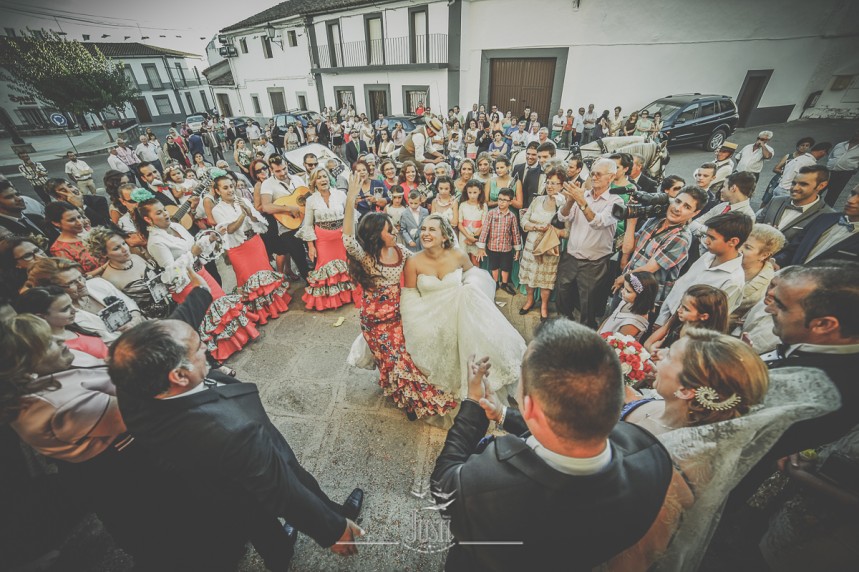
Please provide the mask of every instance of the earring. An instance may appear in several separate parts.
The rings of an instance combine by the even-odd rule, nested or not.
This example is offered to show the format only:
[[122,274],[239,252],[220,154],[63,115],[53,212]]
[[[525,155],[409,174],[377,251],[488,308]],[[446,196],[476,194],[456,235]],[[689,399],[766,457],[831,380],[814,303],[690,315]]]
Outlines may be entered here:
[[675,391],[673,395],[678,398],[680,399],[684,399],[684,397],[680,389],[679,389]]

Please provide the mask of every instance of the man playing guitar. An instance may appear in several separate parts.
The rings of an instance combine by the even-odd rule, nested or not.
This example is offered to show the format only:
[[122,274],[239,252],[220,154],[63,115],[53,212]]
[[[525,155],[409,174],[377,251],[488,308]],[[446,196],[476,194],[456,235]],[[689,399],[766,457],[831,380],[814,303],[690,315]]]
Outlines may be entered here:
[[[287,205],[275,205],[274,201],[285,196],[291,196],[301,187],[305,187],[304,181],[298,176],[289,174],[286,160],[276,154],[269,158],[270,171],[272,176],[264,181],[260,189],[261,205],[261,210],[266,213],[274,215],[286,213],[298,217],[302,216],[299,206]],[[304,241],[295,236],[297,230],[289,230],[278,222],[279,236],[278,245],[274,250],[278,257],[277,261],[278,271],[290,275],[289,256],[294,260],[302,278],[306,278],[310,268]],[[289,276],[290,280],[294,280],[294,276]]]

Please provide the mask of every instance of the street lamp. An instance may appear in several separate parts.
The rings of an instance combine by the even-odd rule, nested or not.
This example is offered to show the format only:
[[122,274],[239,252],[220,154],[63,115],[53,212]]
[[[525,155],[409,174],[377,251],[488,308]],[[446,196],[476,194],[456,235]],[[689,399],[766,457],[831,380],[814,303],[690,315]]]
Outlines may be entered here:
[[271,42],[275,43],[280,46],[283,51],[284,49],[282,37],[279,41],[276,37],[276,30],[272,24],[268,23],[265,28],[266,35]]

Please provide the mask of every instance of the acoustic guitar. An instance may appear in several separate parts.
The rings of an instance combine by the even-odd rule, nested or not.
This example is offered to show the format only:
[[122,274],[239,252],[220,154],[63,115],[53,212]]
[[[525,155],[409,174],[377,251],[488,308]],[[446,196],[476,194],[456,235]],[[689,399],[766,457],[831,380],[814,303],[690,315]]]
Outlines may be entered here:
[[312,193],[307,186],[298,186],[291,195],[283,196],[275,200],[272,204],[279,206],[294,206],[299,208],[300,213],[296,215],[289,213],[278,213],[273,215],[276,220],[285,227],[290,230],[295,230],[301,227],[305,214],[305,206],[307,197]]
[[[165,209],[168,213],[172,222],[177,222],[187,230],[190,230],[194,225],[194,218],[190,212],[191,204],[191,198],[202,195],[211,185],[211,178],[205,175],[190,194],[185,202],[179,206],[166,205]],[[169,188],[165,188],[165,193],[170,193]]]

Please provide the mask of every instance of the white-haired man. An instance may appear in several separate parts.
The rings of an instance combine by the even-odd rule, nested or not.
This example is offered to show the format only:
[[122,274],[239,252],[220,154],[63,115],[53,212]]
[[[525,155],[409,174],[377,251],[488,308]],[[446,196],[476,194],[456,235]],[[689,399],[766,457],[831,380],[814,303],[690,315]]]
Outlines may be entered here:
[[575,308],[580,312],[579,322],[596,329],[597,319],[604,309],[608,298],[610,281],[609,262],[614,247],[614,237],[618,222],[611,214],[613,205],[623,205],[622,197],[607,192],[618,169],[615,160],[599,158],[591,166],[592,190],[585,190],[576,180],[564,183],[562,193],[566,200],[559,213],[559,218],[570,223],[569,239],[566,249],[561,255],[557,273],[556,289],[560,314],[571,318]]
[[767,144],[773,137],[773,132],[765,130],[759,133],[755,142],[747,145],[734,157],[737,159],[736,171],[740,172],[745,171],[753,174],[756,180],[758,180],[763,167],[764,161],[771,159],[774,153],[773,148]]

